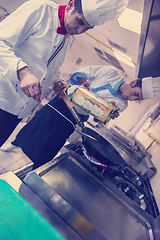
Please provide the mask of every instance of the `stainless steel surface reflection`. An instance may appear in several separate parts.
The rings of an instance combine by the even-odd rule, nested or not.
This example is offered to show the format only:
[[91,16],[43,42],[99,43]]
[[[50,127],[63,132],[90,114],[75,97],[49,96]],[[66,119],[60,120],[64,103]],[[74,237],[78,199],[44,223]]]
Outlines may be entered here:
[[104,240],[108,239],[106,238],[99,233],[87,220],[78,212],[66,201],[50,186],[41,178],[34,172],[33,172],[29,174],[28,174],[24,180],[25,184],[47,205],[63,222],[66,225],[65,228],[68,226],[72,232],[72,234],[75,233],[75,237],[71,239],[71,235],[68,239],[67,234],[66,234],[62,225],[59,226],[59,233],[63,232],[63,236],[67,239],[71,240],[76,238],[78,240],[78,238],[82,239],[95,240]]
[[[121,192],[118,191],[109,181],[103,182],[103,179],[100,180],[87,170],[68,153],[66,153],[57,158],[55,166],[43,175],[42,179],[52,188],[52,192],[55,191],[58,195],[58,200],[60,195],[67,205],[62,208],[56,207],[55,200],[55,195],[50,194],[50,190],[47,194],[43,191],[44,195],[48,195],[49,199],[54,201],[48,205],[52,206],[54,205],[57,212],[64,220],[65,217],[68,221],[68,223],[74,230],[75,226],[75,222],[79,222],[77,218],[73,218],[71,208],[78,214],[85,220],[88,226],[92,226],[97,232],[104,237],[101,239],[116,240],[152,240],[156,238],[153,227],[155,220],[148,214],[135,204]],[[54,166],[54,159],[52,161],[36,170],[34,171],[38,174],[52,165]],[[79,234],[84,239],[94,239],[92,238],[87,238],[87,233],[86,235],[81,228]],[[38,191],[45,190],[41,186]],[[28,186],[28,183],[32,189],[33,187],[29,183],[25,180]],[[38,196],[41,193],[35,192]],[[94,238],[99,240],[102,238]],[[59,164],[57,163],[59,158]],[[66,206],[72,206],[69,208]]]

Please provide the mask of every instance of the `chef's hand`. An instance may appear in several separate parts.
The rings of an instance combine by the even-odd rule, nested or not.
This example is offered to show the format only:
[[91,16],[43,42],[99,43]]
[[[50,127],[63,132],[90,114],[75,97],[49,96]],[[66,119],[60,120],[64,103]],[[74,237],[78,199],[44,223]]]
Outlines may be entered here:
[[[117,108],[115,112],[112,114],[111,118],[113,119],[118,118],[119,114],[120,115],[118,111],[121,109],[119,108]],[[115,103],[116,102],[111,102],[112,104],[116,106]]]
[[31,97],[35,100],[40,101],[41,99],[41,93],[42,87],[39,81],[32,73],[27,67],[18,70],[17,74],[20,81],[21,81],[21,85],[20,85],[22,90],[27,97]]
[[84,83],[80,85],[82,85],[89,90],[90,89],[90,85],[87,81]]
[[83,86],[89,90],[90,88],[90,82],[89,84],[85,78],[83,78],[77,77],[78,83],[82,86]]
[[59,94],[60,99],[61,98],[60,93],[62,89],[63,91],[66,87],[66,85],[63,81],[59,81],[55,83],[53,87],[54,92],[55,91],[58,96]]

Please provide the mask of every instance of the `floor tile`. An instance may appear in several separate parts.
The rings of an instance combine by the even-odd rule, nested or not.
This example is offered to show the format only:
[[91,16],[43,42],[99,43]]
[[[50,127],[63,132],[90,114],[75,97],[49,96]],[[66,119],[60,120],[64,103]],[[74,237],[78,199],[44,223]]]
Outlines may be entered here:
[[[25,155],[21,149],[22,148],[16,148],[8,152],[4,152],[0,150],[0,174],[4,173],[8,171],[15,171],[19,169],[20,168],[24,167],[29,164],[33,162]],[[20,122],[14,131],[11,135],[7,140],[6,143],[14,140],[16,135],[20,130],[26,123],[27,122]]]
[[5,168],[14,163],[16,161],[11,157],[9,157],[11,156],[7,153],[1,151],[0,154],[0,166],[4,168]]
[[15,162],[4,169],[7,171],[14,171],[22,167],[21,166],[18,162],[17,162]]
[[26,156],[21,149],[22,148],[17,148],[15,149],[11,150],[13,151],[8,152],[8,155],[16,161],[20,160],[21,159]]
[[5,169],[0,166],[0,175],[7,172]]
[[24,156],[24,157],[17,161],[21,166],[24,166],[29,164],[33,162],[26,156]]

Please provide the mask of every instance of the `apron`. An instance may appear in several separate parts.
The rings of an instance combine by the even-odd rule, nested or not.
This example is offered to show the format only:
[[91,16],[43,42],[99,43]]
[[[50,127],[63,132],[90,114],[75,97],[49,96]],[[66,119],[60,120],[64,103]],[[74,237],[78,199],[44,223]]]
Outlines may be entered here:
[[[62,116],[53,109],[46,104],[30,121],[30,122],[23,127],[17,135],[15,140],[13,144],[20,146],[23,151],[34,163],[34,169],[49,161],[53,159],[54,157],[65,143],[69,136],[73,133],[74,129],[73,125],[69,122]],[[57,96],[48,103],[59,111],[75,124],[76,123],[64,101]]]

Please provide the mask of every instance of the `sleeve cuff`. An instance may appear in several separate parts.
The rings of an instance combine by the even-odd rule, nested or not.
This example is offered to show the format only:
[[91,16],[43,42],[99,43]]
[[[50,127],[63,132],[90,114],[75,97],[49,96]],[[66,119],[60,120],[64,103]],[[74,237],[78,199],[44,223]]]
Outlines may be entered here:
[[19,58],[16,59],[16,60],[11,63],[4,74],[5,75],[9,78],[11,82],[18,83],[19,81],[17,74],[17,71],[22,68],[28,65],[25,64],[27,63],[25,63]]
[[20,60],[17,67],[17,71],[25,67],[28,67],[26,63],[25,63],[21,60]]
[[52,81],[53,82],[55,82],[53,83],[61,81],[65,82],[62,76],[61,77],[61,72],[59,70],[58,72],[54,77]]

